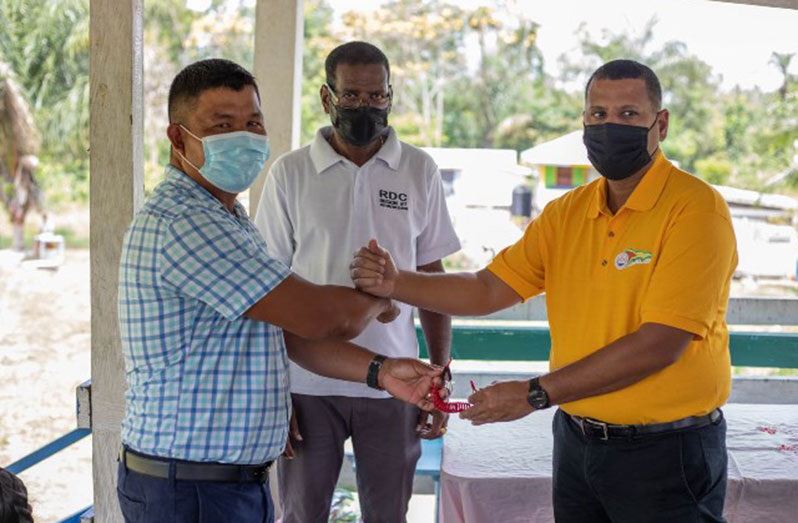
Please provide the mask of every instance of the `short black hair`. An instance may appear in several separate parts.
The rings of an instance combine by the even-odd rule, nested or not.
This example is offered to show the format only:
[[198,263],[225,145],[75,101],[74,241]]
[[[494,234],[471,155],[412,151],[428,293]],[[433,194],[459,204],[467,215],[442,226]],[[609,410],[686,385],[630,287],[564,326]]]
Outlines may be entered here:
[[7,470],[0,468],[0,522],[5,523],[33,523],[32,510],[28,502],[28,495],[26,487],[19,478]]
[[253,86],[259,99],[259,93],[255,77],[248,71],[237,63],[224,59],[214,58],[199,61],[191,64],[184,68],[174,79],[169,90],[168,103],[169,122],[172,123],[180,119],[179,114],[185,107],[195,101],[203,91],[223,87],[238,91],[242,90],[246,86]]
[[636,61],[627,59],[618,59],[606,63],[593,72],[585,87],[585,100],[587,100],[588,91],[592,82],[596,79],[607,79],[611,80],[632,79],[643,79],[645,83],[647,92],[650,100],[656,111],[661,110],[662,100],[662,91],[660,81],[652,69],[645,65]]
[[385,69],[387,74],[388,82],[390,84],[390,67],[388,59],[384,53],[377,47],[369,43],[361,41],[353,41],[341,45],[332,50],[327,57],[325,63],[326,82],[330,87],[335,88],[335,76],[337,67],[341,64],[354,65],[364,65],[381,64]]

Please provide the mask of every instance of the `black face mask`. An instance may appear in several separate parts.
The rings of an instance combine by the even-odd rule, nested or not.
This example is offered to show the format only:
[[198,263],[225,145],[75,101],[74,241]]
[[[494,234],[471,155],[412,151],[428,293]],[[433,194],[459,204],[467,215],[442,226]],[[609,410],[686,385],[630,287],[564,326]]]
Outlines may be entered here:
[[378,109],[367,106],[360,107],[355,109],[345,109],[330,103],[330,115],[332,124],[340,138],[349,144],[358,147],[366,146],[378,138],[387,126],[387,120],[389,109]]
[[611,123],[584,126],[583,141],[587,149],[589,159],[598,172],[609,180],[617,181],[627,178],[648,164],[651,160],[651,156],[648,152],[648,133],[656,123],[656,118],[654,122],[649,128],[636,126]]

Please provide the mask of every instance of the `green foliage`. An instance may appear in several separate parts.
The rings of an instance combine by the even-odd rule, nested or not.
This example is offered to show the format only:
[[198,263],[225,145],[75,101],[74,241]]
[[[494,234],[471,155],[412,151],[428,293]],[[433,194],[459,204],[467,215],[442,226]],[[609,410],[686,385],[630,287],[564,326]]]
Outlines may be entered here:
[[[538,25],[520,14],[512,2],[503,2],[495,7],[481,7],[471,10],[435,0],[395,0],[370,14],[348,13],[344,15],[344,39],[367,39],[384,49],[391,60],[395,95],[392,123],[409,143],[424,146],[527,148],[542,140],[553,138],[578,126],[581,104],[578,97],[554,87],[555,81],[543,73],[543,58],[536,44]],[[468,42],[477,42],[477,56],[467,56]]]
[[734,168],[733,164],[727,159],[722,157],[711,157],[700,159],[695,162],[695,172],[708,182],[713,184],[726,185],[733,172]]
[[453,80],[462,77],[466,68],[465,57],[462,51],[468,23],[470,18],[468,13],[455,5],[432,0],[392,0],[369,14],[350,12],[343,16],[344,29],[341,40],[366,40],[378,46],[386,52],[391,63],[391,81],[394,91],[393,113],[401,118],[409,136],[419,136],[416,145],[439,146],[444,142],[444,119],[447,112],[446,99],[453,86]]
[[786,72],[793,55],[773,55],[771,63],[778,67],[784,77],[784,83],[777,93],[762,93],[758,89],[744,90],[738,87],[729,93],[720,93],[720,79],[709,65],[690,53],[683,42],[671,41],[656,49],[652,48],[653,36],[657,21],[654,17],[636,34],[617,34],[605,31],[599,38],[593,37],[584,25],[580,28],[582,61],[563,59],[566,80],[585,82],[591,72],[602,63],[617,58],[631,58],[647,64],[657,73],[663,87],[663,106],[671,112],[668,138],[662,145],[664,152],[683,168],[705,178],[712,183],[726,183],[754,189],[762,189],[767,176],[789,168],[798,149],[795,139],[798,134],[798,104],[792,96],[796,90],[796,79]]
[[331,523],[354,523],[360,520],[359,508],[352,492],[344,489],[336,489],[334,493],[331,505],[331,509],[328,521]]
[[48,156],[44,156],[36,174],[45,196],[44,208],[58,207],[70,202],[77,202],[83,204],[88,204],[89,196],[89,171],[86,165],[80,157],[70,157],[56,158]]
[[187,8],[185,0],[158,0],[158,1],[144,1],[144,21],[145,43],[149,45],[158,45],[163,56],[167,61],[176,64],[183,64],[186,59],[184,55],[184,42],[190,33],[195,18],[198,14]]
[[70,158],[70,163],[88,169],[89,108],[89,4],[88,0],[0,0],[0,60],[9,63],[19,79],[34,110],[36,123],[41,134],[44,155],[60,158]]
[[332,23],[333,11],[327,4],[325,0],[305,0],[304,9],[304,23],[303,76],[301,110],[301,144],[310,142],[318,128],[329,124],[328,116],[324,112],[321,104],[319,92],[321,87],[325,82],[324,64],[327,54],[339,43],[333,38],[330,27]]
[[183,49],[180,57],[181,67],[198,60],[214,57],[222,57],[236,62],[249,70],[253,70],[254,60],[254,8],[245,6],[243,0],[231,0],[223,2],[212,2],[211,6],[206,13],[193,13],[194,18],[189,29],[188,33],[184,34]]
[[710,66],[690,53],[682,42],[674,41],[667,42],[660,49],[651,49],[657,20],[653,17],[639,32],[618,34],[605,31],[597,38],[590,34],[585,24],[579,30],[581,42],[582,61],[563,59],[567,78],[584,85],[593,71],[604,62],[620,58],[634,59],[646,64],[658,74],[663,90],[663,107],[668,109],[671,116],[669,137],[662,147],[665,153],[687,170],[694,171],[696,160],[716,154],[724,145],[723,107],[715,102],[720,80],[713,72]]
[[[393,0],[368,13],[350,12],[342,16],[343,29],[333,29],[333,12],[326,0],[305,0],[301,140],[308,143],[318,127],[330,124],[319,100],[319,89],[325,81],[324,59],[337,44],[352,39],[366,39],[382,47],[391,61],[395,99],[390,121],[405,141],[422,146],[527,148],[581,127],[582,87],[589,74],[603,62],[620,57],[636,58],[654,67],[663,83],[665,105],[671,112],[669,135],[662,149],[683,167],[712,182],[762,189],[770,178],[781,180],[769,189],[798,190],[798,78],[789,72],[795,54],[773,53],[770,64],[782,74],[782,86],[773,93],[741,89],[721,93],[719,75],[678,41],[654,45],[655,18],[636,32],[591,34],[585,24],[579,30],[581,52],[559,58],[562,74],[556,79],[544,73],[544,59],[537,45],[538,24],[526,17],[512,0],[496,0],[492,7],[464,8],[457,2],[441,0]],[[0,59],[10,64],[31,103],[42,139],[40,179],[50,204],[88,200],[89,49],[88,30],[89,0],[0,0]],[[227,57],[252,68],[254,9],[242,0],[213,0],[205,13],[188,10],[185,0],[161,0],[144,2],[145,122],[145,187],[150,188],[160,180],[164,163],[168,162],[166,99],[171,80],[180,69],[192,61],[211,56]],[[279,110],[281,101],[264,100],[264,111]]]
[[174,77],[182,68],[195,61],[215,57],[231,59],[252,71],[254,62],[254,9],[241,0],[213,1],[205,12],[198,12],[188,9],[185,0],[160,0],[145,2],[144,25],[144,52],[145,86],[144,90],[145,120],[144,150],[145,154],[145,191],[150,191],[162,178],[164,165],[169,161],[170,146],[166,138],[166,129],[169,123],[167,111],[168,91]]

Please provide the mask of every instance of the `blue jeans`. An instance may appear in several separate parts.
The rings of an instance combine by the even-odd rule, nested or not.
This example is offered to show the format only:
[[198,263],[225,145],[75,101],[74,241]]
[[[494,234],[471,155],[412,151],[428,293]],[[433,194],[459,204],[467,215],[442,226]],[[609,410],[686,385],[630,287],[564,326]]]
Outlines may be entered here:
[[723,513],[727,475],[726,424],[722,416],[715,424],[673,432],[605,441],[586,439],[577,425],[562,410],[554,415],[553,492],[554,515],[557,523],[685,523],[724,522]]
[[274,523],[274,511],[268,483],[250,482],[246,483],[191,481],[159,478],[142,474],[129,470],[120,462],[118,469],[118,483],[117,490],[120,507],[126,523],[219,523],[223,522],[266,523]]

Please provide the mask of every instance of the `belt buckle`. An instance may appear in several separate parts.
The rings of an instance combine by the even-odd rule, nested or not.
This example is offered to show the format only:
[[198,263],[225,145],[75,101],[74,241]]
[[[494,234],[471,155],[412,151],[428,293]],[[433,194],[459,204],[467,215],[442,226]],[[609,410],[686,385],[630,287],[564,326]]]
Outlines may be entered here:
[[599,439],[602,441],[608,441],[608,424],[604,422],[599,421],[588,418],[583,418],[582,422],[583,424],[583,433],[584,431],[584,424],[586,423],[594,427],[598,427],[602,429],[602,434]]
[[271,462],[253,473],[253,477],[262,483],[265,483],[269,478],[269,474],[271,467]]

